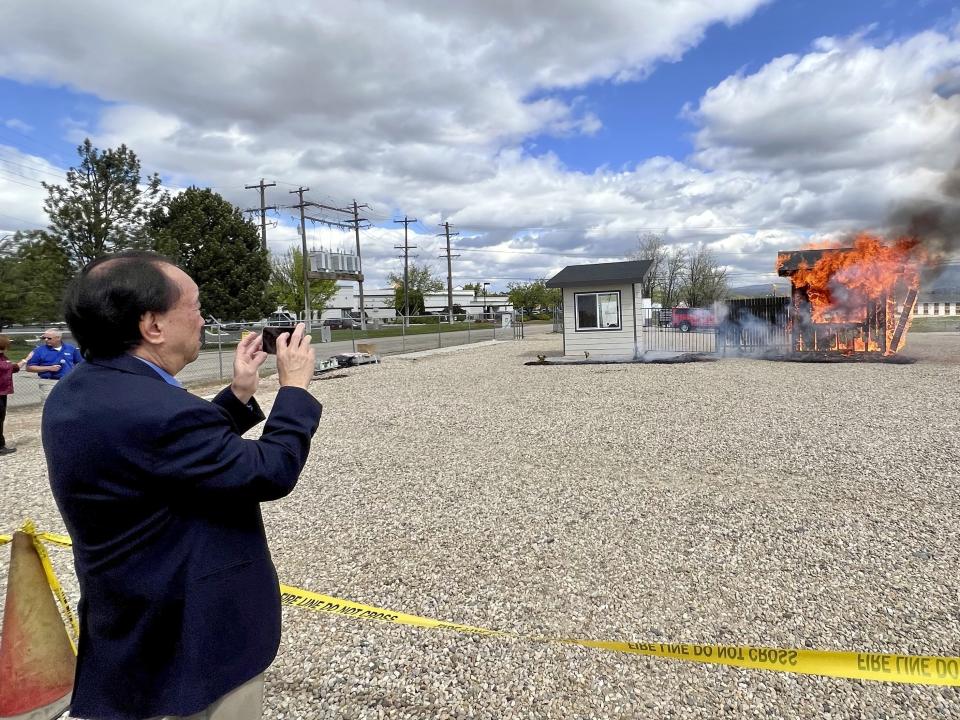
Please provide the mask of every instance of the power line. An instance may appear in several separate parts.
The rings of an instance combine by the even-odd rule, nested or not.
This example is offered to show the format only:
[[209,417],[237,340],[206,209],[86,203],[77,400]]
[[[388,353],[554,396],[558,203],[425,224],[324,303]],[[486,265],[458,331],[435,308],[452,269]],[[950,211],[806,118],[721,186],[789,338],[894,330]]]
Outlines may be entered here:
[[[7,182],[9,182],[26,187],[34,189],[43,189],[43,185],[31,184],[25,183],[14,179],[11,177],[3,176],[3,179]],[[7,173],[7,171],[0,169],[0,173]],[[23,175],[18,177],[24,177]]]
[[45,174],[62,180],[65,178],[66,172],[56,173],[47,169],[36,166],[11,160],[5,157],[0,157],[0,162],[18,167],[24,170]]

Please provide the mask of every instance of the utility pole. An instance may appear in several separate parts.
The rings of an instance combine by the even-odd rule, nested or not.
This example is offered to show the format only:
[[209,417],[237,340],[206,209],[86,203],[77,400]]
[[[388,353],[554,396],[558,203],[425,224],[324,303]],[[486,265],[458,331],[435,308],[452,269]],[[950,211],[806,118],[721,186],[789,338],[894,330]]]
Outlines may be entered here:
[[357,269],[360,299],[359,304],[361,329],[366,330],[365,307],[362,274],[362,263],[360,247],[360,222],[367,220],[359,217],[359,208],[365,208],[370,207],[365,204],[359,205],[354,199],[352,208],[340,208],[310,201],[303,203],[308,207],[314,207],[339,213],[352,214],[353,218],[344,223],[320,217],[306,216],[304,218],[333,227],[344,228],[352,228],[355,233],[357,257],[358,265]]
[[307,248],[305,225],[305,205],[303,197],[303,193],[309,191],[309,188],[305,188],[301,186],[296,190],[289,191],[290,194],[298,194],[299,198],[299,204],[294,206],[299,208],[300,212],[300,219],[302,246],[302,257],[304,296],[305,328],[307,333],[311,333],[311,306],[309,276],[309,258]]
[[[266,210],[277,210],[276,206],[271,206],[267,207],[265,204],[265,189],[268,187],[276,187],[276,182],[265,184],[263,178],[261,178],[259,185],[247,185],[244,189],[255,189],[259,188],[260,194],[260,206],[259,210],[261,219],[261,230],[262,248],[265,252],[267,250],[266,227]],[[248,212],[256,212],[255,208],[246,210]]]
[[360,245],[360,222],[365,219],[359,217],[359,207],[367,208],[367,205],[358,205],[355,199],[353,201],[353,221],[356,243],[356,249],[358,261],[358,272],[360,273],[359,288],[359,306],[361,330],[366,330],[365,306],[363,281],[362,276],[362,265]]
[[409,250],[418,246],[410,246],[408,242],[408,225],[412,222],[417,222],[417,219],[410,219],[405,216],[403,220],[394,220],[395,223],[404,223],[404,246],[394,246],[395,249],[403,249],[404,253],[403,257],[404,261],[404,325],[407,325],[409,321],[409,297],[408,293],[409,273],[408,268]]
[[440,225],[445,228],[445,232],[441,234],[446,236],[446,255],[438,256],[442,258],[445,257],[447,261],[448,273],[448,307],[449,321],[452,326],[454,320],[452,280],[452,258],[460,255],[451,255],[450,238],[459,234],[458,232],[450,233],[450,222],[445,222]]

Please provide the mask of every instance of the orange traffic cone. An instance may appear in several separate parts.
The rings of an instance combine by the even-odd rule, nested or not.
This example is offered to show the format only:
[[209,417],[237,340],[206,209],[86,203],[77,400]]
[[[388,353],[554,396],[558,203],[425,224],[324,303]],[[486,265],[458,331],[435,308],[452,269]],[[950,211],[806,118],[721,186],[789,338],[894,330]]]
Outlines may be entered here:
[[39,557],[30,536],[17,531],[13,537],[2,630],[0,637],[0,718],[15,718],[19,720],[48,720],[61,714],[69,703],[73,683],[76,660],[62,619],[58,611]]

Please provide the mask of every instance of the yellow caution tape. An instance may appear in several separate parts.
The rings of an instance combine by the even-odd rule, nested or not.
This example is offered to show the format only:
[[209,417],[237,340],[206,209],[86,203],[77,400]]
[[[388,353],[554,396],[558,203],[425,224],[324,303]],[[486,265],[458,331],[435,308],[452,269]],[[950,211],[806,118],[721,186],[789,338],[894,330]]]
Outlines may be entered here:
[[[739,645],[722,645],[683,643],[607,641],[524,635],[512,632],[451,623],[363,604],[286,585],[280,584],[281,600],[286,605],[354,619],[375,620],[403,625],[459,632],[483,636],[521,639],[525,641],[559,643],[631,654],[734,667],[841,678],[942,686],[960,686],[960,657],[907,655],[880,653],[797,649]],[[76,622],[51,567],[46,574],[53,590],[76,631]],[[30,530],[39,549],[40,540],[70,547],[69,537],[45,533],[37,533],[30,522]],[[46,571],[49,566],[49,559],[44,550],[41,556]],[[9,542],[10,536],[0,536],[0,543]]]
[[[62,612],[67,620],[68,636],[73,652],[77,655],[77,646],[79,638],[79,626],[76,616],[72,610],[68,599],[56,575],[46,549],[43,544],[44,540],[48,539],[46,533],[37,533],[32,521],[26,520],[21,531],[31,536],[33,543],[42,565],[50,588],[58,602]],[[49,540],[62,545],[62,540]],[[65,536],[50,536],[50,537],[62,538]],[[71,541],[66,538],[68,547]]]
[[844,678],[931,685],[960,686],[960,657],[938,656],[925,656],[796,649],[734,645],[714,645],[683,643],[602,641],[596,640],[532,636],[471,626],[453,624],[358,603],[280,584],[282,601],[286,605],[353,618],[378,620],[398,624],[455,631],[493,637],[508,637],[537,642],[554,642],[632,654],[763,670]]

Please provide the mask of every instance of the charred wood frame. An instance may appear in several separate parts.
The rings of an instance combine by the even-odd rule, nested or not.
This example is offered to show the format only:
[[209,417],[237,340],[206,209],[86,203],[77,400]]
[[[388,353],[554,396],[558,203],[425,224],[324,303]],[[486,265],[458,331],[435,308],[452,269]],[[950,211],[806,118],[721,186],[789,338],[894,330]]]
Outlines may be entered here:
[[792,350],[796,352],[806,351],[833,352],[877,352],[883,354],[894,353],[899,349],[917,297],[917,289],[911,288],[907,291],[902,310],[898,317],[894,283],[865,299],[861,312],[850,313],[863,317],[863,321],[815,322],[813,308],[808,289],[798,277],[799,271],[813,268],[825,255],[852,252],[852,249],[822,249],[778,252],[778,274],[791,280],[790,330]]

